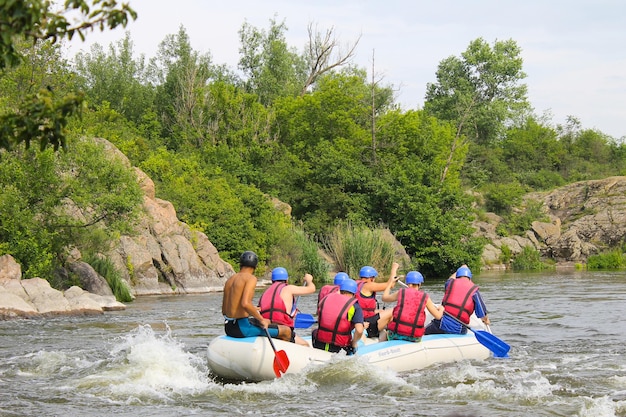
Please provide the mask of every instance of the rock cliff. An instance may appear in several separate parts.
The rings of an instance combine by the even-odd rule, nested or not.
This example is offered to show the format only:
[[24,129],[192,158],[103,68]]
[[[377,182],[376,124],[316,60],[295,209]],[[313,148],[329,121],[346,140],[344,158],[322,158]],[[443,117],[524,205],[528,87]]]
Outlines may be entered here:
[[[178,219],[173,204],[155,197],[154,182],[138,168],[133,168],[144,193],[143,202],[143,213],[133,234],[121,236],[118,242],[105,256],[113,262],[135,296],[144,295],[202,293],[222,290],[224,283],[234,272],[232,266],[220,258],[217,250],[204,233],[192,230],[188,225]],[[0,318],[45,316],[63,314],[98,314],[104,311],[126,308],[123,304],[117,302],[104,278],[83,261],[80,252],[73,250],[68,261],[68,270],[78,277],[84,290],[75,286],[64,292],[53,289],[45,279],[37,278],[22,280],[20,267],[11,256],[0,257]],[[95,139],[106,147],[111,158],[118,158],[130,168],[130,161],[113,145],[104,139]]]
[[502,219],[493,213],[488,214],[485,218],[475,222],[476,235],[486,237],[490,243],[484,248],[482,259],[485,269],[502,269],[506,266],[501,262],[502,246],[506,245],[514,255],[520,253],[525,246],[530,246],[539,251],[543,257],[552,259],[561,265],[570,265],[576,263],[585,263],[588,257],[605,249],[618,245],[626,239],[626,176],[617,176],[600,180],[584,181],[573,183],[549,192],[528,194],[524,199],[538,201],[550,222],[534,221],[532,227],[521,236],[499,237],[495,230]]
[[170,202],[156,198],[153,181],[139,169],[135,168],[139,180],[144,191],[144,199],[143,206],[145,214],[140,221],[135,236],[121,236],[119,243],[108,255],[123,275],[135,295],[171,294],[178,293],[200,293],[221,290],[226,279],[235,273],[232,266],[220,258],[217,250],[204,233],[197,231],[192,231],[188,225],[178,220],[175,209]]
[[[220,258],[217,250],[204,233],[191,230],[189,226],[178,219],[174,207],[170,202],[156,198],[154,182],[139,168],[133,167],[144,194],[143,209],[144,214],[141,218],[134,234],[121,237],[117,245],[106,255],[122,273],[124,278],[131,288],[134,295],[201,293],[221,290],[226,279],[235,273],[233,268]],[[96,139],[106,147],[111,157],[119,158],[126,166],[131,167],[130,162],[125,155],[109,142],[103,139]]]

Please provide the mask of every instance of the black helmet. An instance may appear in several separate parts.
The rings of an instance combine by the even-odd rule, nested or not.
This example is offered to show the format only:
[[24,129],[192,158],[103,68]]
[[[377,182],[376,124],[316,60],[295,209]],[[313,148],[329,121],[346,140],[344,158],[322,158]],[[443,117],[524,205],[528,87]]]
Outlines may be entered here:
[[241,255],[240,260],[240,266],[245,266],[249,267],[256,268],[258,263],[258,257],[255,252],[251,251],[246,251]]

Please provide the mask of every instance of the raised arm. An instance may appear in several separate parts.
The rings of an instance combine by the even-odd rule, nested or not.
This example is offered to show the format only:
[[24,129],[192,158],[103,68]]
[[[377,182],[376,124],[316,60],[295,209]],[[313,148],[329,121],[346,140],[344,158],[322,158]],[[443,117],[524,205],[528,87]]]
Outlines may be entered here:
[[390,280],[395,284],[397,280],[397,271],[399,267],[399,263],[393,262],[388,282],[383,282],[379,283],[375,282],[368,282],[363,285],[362,294],[368,295],[374,292],[384,291],[388,285]]
[[440,320],[444,314],[445,308],[441,305],[437,307],[432,301],[430,297],[429,297],[426,303],[426,307],[430,313],[431,313],[434,318]]
[[313,281],[313,276],[309,273],[305,274],[303,279],[306,284],[303,286],[290,285],[289,288],[291,295],[295,296],[304,295],[310,294],[316,292],[316,287]]
[[391,294],[390,292],[392,287],[394,287],[396,282],[398,281],[397,272],[399,264],[394,262],[392,266],[391,272],[388,280],[384,289],[384,292],[382,296],[382,302],[392,302],[397,301],[398,296],[398,292]]

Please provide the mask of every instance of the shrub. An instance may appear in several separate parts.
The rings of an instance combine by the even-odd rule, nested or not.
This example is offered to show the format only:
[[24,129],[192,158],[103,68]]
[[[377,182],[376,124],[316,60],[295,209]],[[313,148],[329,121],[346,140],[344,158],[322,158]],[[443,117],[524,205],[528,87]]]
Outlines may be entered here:
[[521,271],[522,270],[543,270],[548,268],[548,265],[541,261],[540,254],[537,250],[530,246],[524,246],[522,252],[515,257],[511,264],[513,270]]
[[594,255],[589,256],[587,260],[587,270],[598,270],[619,269],[625,267],[626,263],[625,256],[620,249],[615,249],[608,252],[600,254]]
[[501,183],[493,183],[486,186],[485,195],[486,209],[500,215],[510,212],[511,208],[517,206],[521,201],[521,199],[526,190],[523,186],[516,182],[503,184]]
[[291,280],[298,280],[306,273],[310,273],[314,278],[315,282],[320,283],[326,283],[328,280],[329,265],[321,254],[319,244],[299,227],[294,227],[286,233],[285,233],[272,249],[272,254],[270,260],[272,267],[282,266],[288,270]]

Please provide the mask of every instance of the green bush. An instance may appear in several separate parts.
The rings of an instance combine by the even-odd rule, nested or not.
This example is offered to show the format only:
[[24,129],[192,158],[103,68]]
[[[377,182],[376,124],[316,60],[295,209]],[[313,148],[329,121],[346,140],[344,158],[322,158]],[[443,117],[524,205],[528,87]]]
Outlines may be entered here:
[[587,270],[603,270],[618,269],[626,267],[626,261],[624,253],[619,249],[615,249],[608,252],[600,254],[594,255],[589,256],[587,260]]
[[513,207],[517,206],[521,203],[521,199],[526,190],[523,186],[516,182],[506,183],[492,183],[486,186],[484,190],[486,209],[500,215],[509,213]]
[[502,244],[500,248],[501,252],[499,259],[502,264],[508,264],[511,262],[512,256],[512,251],[508,245],[504,244]]
[[537,250],[530,246],[524,246],[522,252],[515,257],[511,264],[513,270],[519,271],[524,270],[543,270],[548,268],[547,264],[541,261],[540,254]]
[[523,210],[511,213],[511,214],[506,222],[507,229],[510,234],[519,235],[523,234],[526,231],[531,229],[532,223],[534,221],[549,221],[546,215],[542,210],[542,203],[534,200],[528,200]]

